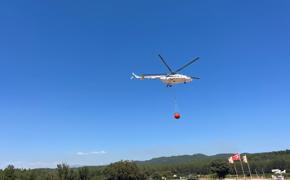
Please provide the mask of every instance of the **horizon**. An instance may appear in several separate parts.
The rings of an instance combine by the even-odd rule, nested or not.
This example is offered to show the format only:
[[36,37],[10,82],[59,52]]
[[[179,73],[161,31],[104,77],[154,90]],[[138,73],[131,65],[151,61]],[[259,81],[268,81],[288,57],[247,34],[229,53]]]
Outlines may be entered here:
[[[0,168],[1,170],[5,169],[8,165],[12,165],[16,168],[25,169],[44,169],[48,168],[49,169],[53,169],[57,168],[57,164],[61,164],[64,163],[68,165],[73,168],[85,167],[87,166],[88,167],[93,166],[91,167],[97,166],[95,167],[102,166],[106,166],[112,163],[114,163],[120,161],[126,161],[143,162],[152,160],[160,158],[168,158],[182,156],[192,156],[197,155],[212,156],[228,154],[232,154],[239,153],[240,155],[247,154],[251,154],[270,153],[283,151],[287,151],[290,149],[287,149],[283,150],[278,150],[266,152],[223,152],[215,154],[196,153],[190,154],[179,154],[164,156],[156,157],[152,157],[148,159],[136,160],[138,159],[133,160],[127,159],[123,159],[116,161],[111,162],[106,164],[88,164],[90,165],[82,164],[69,164],[65,162],[56,162],[50,163],[49,162],[50,166],[46,166],[49,164],[45,163],[38,162],[35,164],[39,165],[43,164],[47,165],[42,167],[36,166],[37,167],[30,166],[32,167],[27,167],[21,166],[22,162],[16,162],[16,164],[10,163],[7,164],[1,167]],[[24,163],[27,165],[28,164],[32,165],[34,163],[26,163],[28,162]]]
[[[136,2],[132,0],[119,1],[92,1],[82,2],[65,0],[60,2],[50,1],[34,1],[0,2],[0,17],[2,24],[0,31],[0,115],[2,144],[0,150],[0,168],[10,163],[27,167],[53,166],[61,161],[70,164],[108,164],[122,159],[139,160],[175,154],[193,154],[199,152],[206,154],[217,154],[221,152],[267,152],[290,148],[290,142],[285,140],[290,134],[289,128],[290,106],[289,37],[290,27],[290,2],[285,0],[276,2],[270,1],[237,1],[223,0],[216,2],[200,0],[184,2],[174,1],[146,1]],[[195,57],[201,57],[198,61],[186,68],[181,73],[190,76],[196,76],[202,78],[186,84],[179,84],[169,88],[160,81],[149,80],[139,81],[130,79],[132,73],[164,73],[168,71],[160,61],[157,54],[161,54],[173,70]],[[172,117],[177,110],[181,115],[181,119],[176,120]]]

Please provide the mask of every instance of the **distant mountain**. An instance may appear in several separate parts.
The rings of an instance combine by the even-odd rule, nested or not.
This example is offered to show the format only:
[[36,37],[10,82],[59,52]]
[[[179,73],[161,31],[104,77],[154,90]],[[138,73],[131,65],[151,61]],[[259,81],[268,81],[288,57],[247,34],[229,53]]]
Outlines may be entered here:
[[[214,160],[221,160],[227,162],[229,157],[233,154],[228,153],[226,154],[218,154],[209,156],[203,154],[183,155],[167,157],[161,157],[143,161],[135,161],[140,166],[141,166],[161,171],[169,171],[178,169],[179,172],[184,173],[189,173],[206,174],[210,173],[209,169],[210,167],[210,163]],[[271,173],[271,169],[286,169],[289,173],[290,169],[290,150],[286,150],[282,151],[267,152],[255,153],[243,153],[240,155],[247,155],[248,160],[252,167],[250,168],[257,169],[258,173],[264,172]],[[236,167],[239,172],[241,171],[239,166]]]
[[215,159],[222,159],[227,158],[232,154],[219,154],[210,156],[202,154],[195,154],[191,155],[181,155],[177,156],[165,157],[154,158],[150,160],[142,161],[137,161],[135,162],[141,165],[153,165],[170,164],[175,164],[190,163],[196,161],[209,161]]
[[[217,160],[221,161],[228,162],[228,158],[233,154],[227,152],[226,154],[206,155],[202,154],[184,155],[165,157],[151,158],[153,159],[142,161],[133,161],[145,172],[151,174],[157,173],[161,174],[166,175],[174,173],[182,175],[196,174],[203,175],[207,175],[212,173],[210,170],[212,161]],[[256,153],[243,153],[240,155],[247,155],[247,158],[252,170],[252,173],[255,172],[255,174],[261,174],[265,173],[270,174],[272,173],[272,169],[278,169],[285,170],[290,173],[290,150],[285,150],[283,151],[266,152]],[[107,167],[105,166],[86,166],[91,170],[89,171],[97,172],[101,175],[103,169]],[[236,169],[239,174],[242,174],[242,170],[239,162],[234,162],[237,164]],[[234,174],[235,172],[232,165],[229,165],[231,174]],[[80,166],[74,164],[73,168],[79,168]],[[245,173],[249,174],[248,170],[249,169],[245,168]],[[247,166],[243,163],[245,167]]]

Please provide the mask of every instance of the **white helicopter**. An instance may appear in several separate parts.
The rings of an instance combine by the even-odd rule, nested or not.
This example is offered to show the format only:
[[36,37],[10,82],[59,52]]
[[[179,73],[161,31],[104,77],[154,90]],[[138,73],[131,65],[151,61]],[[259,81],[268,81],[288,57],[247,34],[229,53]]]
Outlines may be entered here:
[[181,74],[177,73],[179,72],[199,59],[199,57],[197,57],[192,60],[178,69],[174,71],[172,71],[172,70],[162,57],[160,54],[158,55],[165,66],[166,66],[170,73],[166,74],[145,74],[137,75],[134,73],[132,73],[132,75],[131,79],[138,79],[142,80],[147,79],[159,79],[169,87],[173,87],[171,86],[175,84],[183,83],[185,84],[190,82],[194,79],[201,79],[198,77],[189,76]]

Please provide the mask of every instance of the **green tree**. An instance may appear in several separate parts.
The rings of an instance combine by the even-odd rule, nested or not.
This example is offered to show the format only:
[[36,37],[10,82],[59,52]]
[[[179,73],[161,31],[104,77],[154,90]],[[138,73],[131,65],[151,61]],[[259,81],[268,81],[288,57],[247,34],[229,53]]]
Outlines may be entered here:
[[6,180],[15,180],[16,178],[15,169],[13,165],[9,165],[4,169],[3,174],[3,179]]
[[228,163],[222,160],[215,160],[211,162],[210,167],[210,171],[216,174],[218,178],[225,178],[227,174],[228,174],[230,169]]
[[[57,177],[55,172],[47,172],[42,176],[44,176],[44,180],[57,180]],[[32,178],[31,180],[33,180]]]
[[156,172],[151,176],[153,180],[161,180],[162,178],[161,174],[157,172]]
[[4,175],[3,180],[14,180],[16,179],[15,170],[14,166],[13,165],[9,165],[4,169],[3,174]]
[[78,169],[78,173],[79,177],[80,180],[89,180],[89,169],[86,167],[82,167]]
[[76,177],[75,172],[71,169],[70,168],[67,164],[61,163],[63,164],[58,164],[57,167],[57,172],[59,180],[72,180],[76,179]]
[[128,161],[121,161],[111,164],[105,168],[104,172],[108,180],[141,180],[145,179],[144,175],[141,173],[138,167],[135,163]]

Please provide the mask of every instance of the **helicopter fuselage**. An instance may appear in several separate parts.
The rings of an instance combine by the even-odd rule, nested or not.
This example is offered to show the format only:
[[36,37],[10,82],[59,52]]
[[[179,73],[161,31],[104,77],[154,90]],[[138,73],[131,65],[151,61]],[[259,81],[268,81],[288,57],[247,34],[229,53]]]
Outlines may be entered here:
[[175,75],[161,76],[160,79],[161,81],[166,84],[169,85],[177,84],[182,83],[187,83],[192,81],[192,78],[188,76],[180,74],[173,74]]
[[132,74],[132,78],[143,80],[146,79],[158,79],[160,80],[168,86],[171,86],[175,84],[186,83],[190,82],[192,81],[192,77],[187,76],[182,74],[160,74],[142,75],[137,75],[133,73]]

